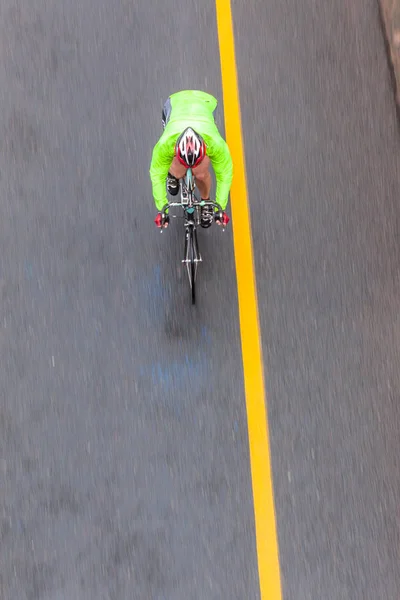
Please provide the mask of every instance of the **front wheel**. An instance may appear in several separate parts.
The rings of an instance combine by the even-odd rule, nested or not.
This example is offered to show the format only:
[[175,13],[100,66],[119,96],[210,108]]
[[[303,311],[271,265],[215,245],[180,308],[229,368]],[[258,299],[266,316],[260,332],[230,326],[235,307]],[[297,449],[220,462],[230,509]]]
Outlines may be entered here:
[[185,241],[185,255],[184,261],[188,275],[191,292],[192,305],[194,305],[196,300],[195,284],[196,276],[196,268],[197,266],[196,261],[195,234],[193,225],[186,230]]
[[194,305],[196,301],[196,291],[195,287],[196,281],[198,263],[201,262],[201,257],[199,251],[196,228],[194,223],[188,223],[185,234],[185,249],[183,262],[185,263],[190,285],[192,305]]
[[191,227],[189,235],[189,250],[188,257],[190,261],[190,264],[188,263],[189,280],[191,289],[191,295],[192,305],[195,305],[196,299],[196,289],[195,285],[196,279],[196,266],[197,266],[195,261],[196,257],[195,253],[194,234],[194,229]]
[[196,271],[196,265],[194,260],[193,245],[192,248],[192,253],[190,266],[191,272],[191,293],[192,305],[195,305],[196,299],[195,285]]

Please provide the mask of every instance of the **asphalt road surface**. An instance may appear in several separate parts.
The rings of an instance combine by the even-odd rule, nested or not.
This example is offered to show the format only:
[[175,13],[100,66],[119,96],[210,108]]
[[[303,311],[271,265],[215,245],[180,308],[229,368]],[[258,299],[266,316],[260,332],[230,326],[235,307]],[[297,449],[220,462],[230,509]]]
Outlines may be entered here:
[[[214,2],[192,0],[0,0],[0,596],[2,600],[253,600],[259,597],[232,231],[201,232],[203,258],[198,281],[199,305],[193,311],[180,263],[183,233],[177,225],[161,236],[155,229],[148,169],[152,148],[161,131],[160,113],[163,100],[176,89],[200,88],[222,97]],[[283,593],[285,600],[397,600],[400,587],[400,434],[399,132],[376,3],[354,2],[317,3],[313,0],[232,1],[264,356]],[[223,130],[222,101],[217,122]]]

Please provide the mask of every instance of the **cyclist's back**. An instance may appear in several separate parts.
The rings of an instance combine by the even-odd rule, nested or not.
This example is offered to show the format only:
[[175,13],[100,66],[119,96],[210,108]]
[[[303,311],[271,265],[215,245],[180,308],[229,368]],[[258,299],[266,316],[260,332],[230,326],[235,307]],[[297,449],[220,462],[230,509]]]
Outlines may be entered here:
[[179,134],[187,127],[193,127],[199,129],[203,135],[211,135],[219,134],[214,121],[214,112],[218,104],[218,100],[208,93],[196,90],[185,90],[172,94],[169,98],[164,108],[166,117],[165,138]]

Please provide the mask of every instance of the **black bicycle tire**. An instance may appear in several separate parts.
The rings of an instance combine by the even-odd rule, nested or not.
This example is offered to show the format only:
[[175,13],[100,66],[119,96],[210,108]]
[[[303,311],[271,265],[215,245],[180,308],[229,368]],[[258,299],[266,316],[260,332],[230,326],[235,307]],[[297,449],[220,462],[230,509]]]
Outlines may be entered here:
[[196,301],[196,290],[195,286],[196,272],[195,256],[194,245],[194,230],[195,229],[191,228],[190,237],[190,256],[191,288],[191,297],[192,305],[195,305]]

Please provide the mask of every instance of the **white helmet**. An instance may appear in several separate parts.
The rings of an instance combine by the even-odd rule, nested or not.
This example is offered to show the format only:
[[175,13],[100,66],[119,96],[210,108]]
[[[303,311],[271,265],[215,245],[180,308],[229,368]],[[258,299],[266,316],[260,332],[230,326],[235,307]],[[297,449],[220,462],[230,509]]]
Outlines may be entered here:
[[192,168],[197,166],[203,159],[206,153],[206,146],[202,138],[191,128],[187,128],[178,139],[175,150],[176,155],[178,159],[184,166]]

